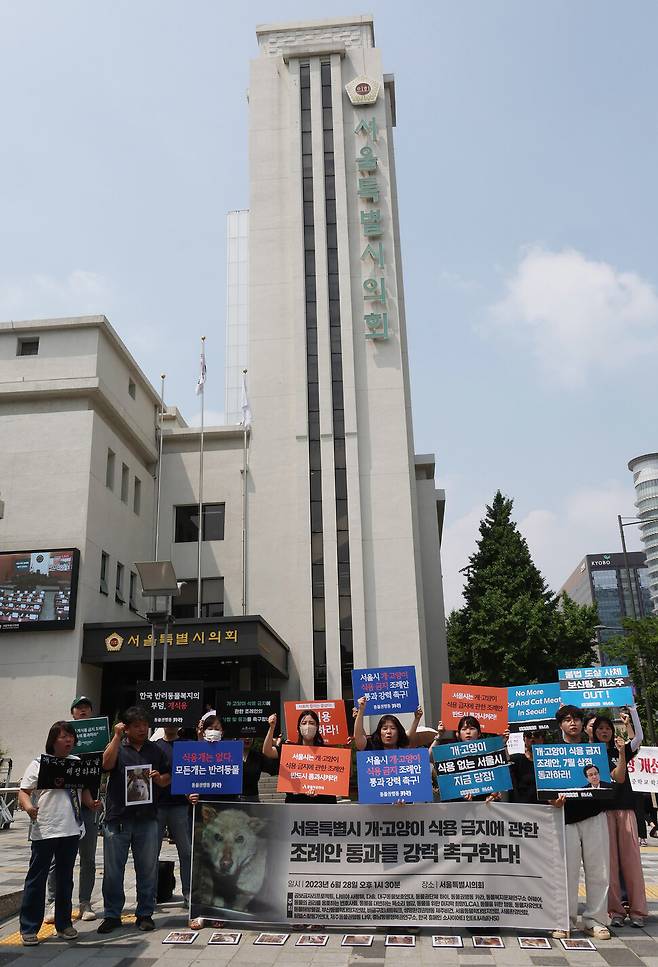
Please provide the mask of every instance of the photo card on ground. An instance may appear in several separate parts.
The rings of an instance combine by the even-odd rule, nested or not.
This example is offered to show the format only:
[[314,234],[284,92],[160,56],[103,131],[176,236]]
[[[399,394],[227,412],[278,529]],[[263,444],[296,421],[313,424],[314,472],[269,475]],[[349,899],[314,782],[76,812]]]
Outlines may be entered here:
[[445,935],[432,935],[432,946],[435,947],[458,948],[463,948],[463,941],[461,936]]
[[298,938],[294,946],[314,946],[321,947],[326,946],[329,938],[329,934],[301,934]]
[[415,935],[386,935],[385,942],[385,946],[396,946],[415,947]]
[[504,948],[505,946],[502,937],[494,935],[474,935],[472,939],[473,947],[488,948]]
[[208,941],[208,945],[235,945],[239,944],[242,936],[242,932],[214,931],[211,935]]
[[522,949],[553,949],[550,941],[547,937],[541,936],[535,937],[525,936],[517,937],[519,945]]
[[198,936],[198,931],[187,930],[170,931],[161,942],[164,944],[192,944]]
[[342,937],[341,946],[371,946],[375,936],[371,934],[347,934]]
[[277,933],[265,932],[260,934],[253,940],[254,945],[284,945],[291,934],[285,933]]
[[559,940],[565,950],[575,951],[578,950],[596,950],[597,948],[591,940],[587,938],[568,938]]

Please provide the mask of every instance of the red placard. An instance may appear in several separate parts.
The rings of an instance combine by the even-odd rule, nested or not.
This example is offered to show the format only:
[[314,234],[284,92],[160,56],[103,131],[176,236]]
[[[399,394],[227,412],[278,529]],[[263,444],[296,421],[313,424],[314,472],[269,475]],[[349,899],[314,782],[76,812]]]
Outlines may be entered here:
[[287,738],[292,742],[298,742],[298,733],[297,724],[301,713],[307,710],[314,710],[320,719],[320,731],[325,743],[332,745],[346,745],[349,741],[345,705],[342,700],[327,700],[323,701],[312,701],[302,702],[288,701],[284,703],[284,709]]
[[277,791],[301,794],[317,794],[343,796],[348,796],[349,789],[351,750],[338,748],[318,747],[284,744],[281,748]]
[[441,717],[446,729],[456,729],[459,719],[465,715],[472,715],[479,720],[483,733],[501,734],[508,728],[508,690],[504,687],[486,687],[443,683],[442,690]]

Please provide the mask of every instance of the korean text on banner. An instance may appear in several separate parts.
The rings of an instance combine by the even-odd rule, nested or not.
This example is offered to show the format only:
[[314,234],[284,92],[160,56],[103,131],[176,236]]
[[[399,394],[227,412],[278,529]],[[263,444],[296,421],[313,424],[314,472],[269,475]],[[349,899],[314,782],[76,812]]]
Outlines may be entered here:
[[432,753],[442,801],[464,798],[469,795],[488,795],[494,792],[506,791],[512,788],[511,776],[505,752],[505,742],[503,737],[497,736],[491,738],[433,746]]
[[[363,928],[411,923],[427,926],[516,928],[527,930],[568,929],[564,826],[562,812],[537,805],[489,803],[408,804],[403,811],[395,805],[340,804],[323,806],[321,816],[314,804],[198,803],[194,811],[191,907],[190,916],[243,922],[248,917],[266,923],[306,923]],[[224,876],[220,866],[229,837],[235,845],[236,871]]]
[[566,744],[533,745],[532,749],[534,762],[538,801],[547,801],[563,794],[568,798],[590,799],[595,798],[611,798],[613,793],[608,757],[606,747],[603,743],[564,743]]
[[288,701],[284,703],[284,711],[287,737],[292,742],[298,742],[298,721],[303,712],[310,710],[315,711],[320,721],[320,731],[325,743],[332,745],[345,745],[349,742],[345,705],[342,700],[325,700],[302,702]]
[[592,666],[588,668],[559,669],[559,680],[562,704],[571,704],[582,709],[626,706],[634,703],[633,687],[626,664],[613,666]]
[[90,718],[70,721],[69,723],[74,729],[77,739],[75,750],[76,755],[83,753],[100,752],[104,751],[109,742],[109,725],[107,716]]
[[268,730],[268,719],[271,714],[279,714],[280,702],[279,692],[251,692],[239,693],[217,692],[215,708],[222,722],[224,738],[257,737],[264,737]]
[[368,804],[404,802],[432,802],[433,798],[429,756],[426,749],[401,749],[392,751],[374,750],[357,752],[357,772],[359,796],[359,802]]
[[367,700],[364,714],[379,715],[387,713],[395,714],[415,711],[419,703],[415,666],[395,666],[391,667],[355,669],[351,671],[355,705],[364,694]]
[[89,788],[91,790],[97,790],[100,782],[102,767],[102,751],[92,753],[83,753],[79,757],[63,758],[42,754],[40,758],[40,766],[37,781],[37,789]]
[[634,757],[626,763],[632,789],[636,792],[643,792],[658,793],[658,747],[641,746]]
[[473,686],[443,683],[442,688],[441,717],[446,729],[456,729],[459,719],[465,715],[471,715],[477,718],[480,723],[482,731],[486,733],[502,734],[508,728],[508,692],[507,688]]
[[178,741],[173,744],[173,758],[171,791],[174,795],[197,793],[233,795],[242,793],[243,769],[243,744],[239,741],[206,742],[194,741],[186,742]]
[[555,715],[561,704],[561,690],[558,682],[542,684],[532,684],[508,687],[508,718],[510,732],[557,730]]
[[150,711],[152,728],[175,726],[185,728],[195,728],[202,715],[203,686],[201,682],[194,681],[142,682],[137,683],[136,703]]
[[329,748],[325,746],[311,748],[304,746],[285,744],[281,748],[277,791],[299,794],[316,794],[342,796],[348,796],[349,790],[351,755],[351,749]]

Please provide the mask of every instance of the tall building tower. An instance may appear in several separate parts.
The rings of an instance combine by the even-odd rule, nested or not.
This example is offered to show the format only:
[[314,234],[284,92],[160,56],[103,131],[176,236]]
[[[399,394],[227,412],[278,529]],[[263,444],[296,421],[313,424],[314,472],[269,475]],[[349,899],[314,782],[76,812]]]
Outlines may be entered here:
[[627,466],[633,475],[636,497],[635,505],[640,519],[647,522],[640,524],[641,537],[646,554],[650,593],[654,612],[658,614],[658,453],[650,453],[633,458]]
[[241,422],[242,372],[248,366],[248,303],[249,288],[248,267],[248,238],[249,216],[248,210],[238,210],[227,213],[227,282],[225,384],[225,424],[237,424]]
[[257,28],[259,55],[252,63],[250,83],[249,384],[253,420],[249,472],[248,610],[265,614],[289,644],[301,694],[317,698],[350,695],[352,667],[412,664],[417,667],[427,715],[437,714],[441,681],[448,678],[439,552],[444,497],[434,486],[434,456],[414,456],[393,137],[396,115],[394,76],[384,73],[370,15]]

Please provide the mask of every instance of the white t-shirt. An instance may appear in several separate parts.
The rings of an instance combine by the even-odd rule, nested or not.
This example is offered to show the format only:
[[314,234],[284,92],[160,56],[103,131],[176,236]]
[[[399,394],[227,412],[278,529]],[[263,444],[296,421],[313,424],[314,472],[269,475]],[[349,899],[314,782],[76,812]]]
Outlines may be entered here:
[[[32,803],[38,807],[37,820],[31,824],[30,840],[36,841],[58,837],[84,836],[84,825],[76,820],[69,789],[57,789],[37,790],[37,782],[40,765],[40,758],[31,761],[25,771],[20,784],[20,789],[31,792]],[[77,797],[80,806],[80,790],[72,790]],[[78,760],[77,756],[67,757]]]

